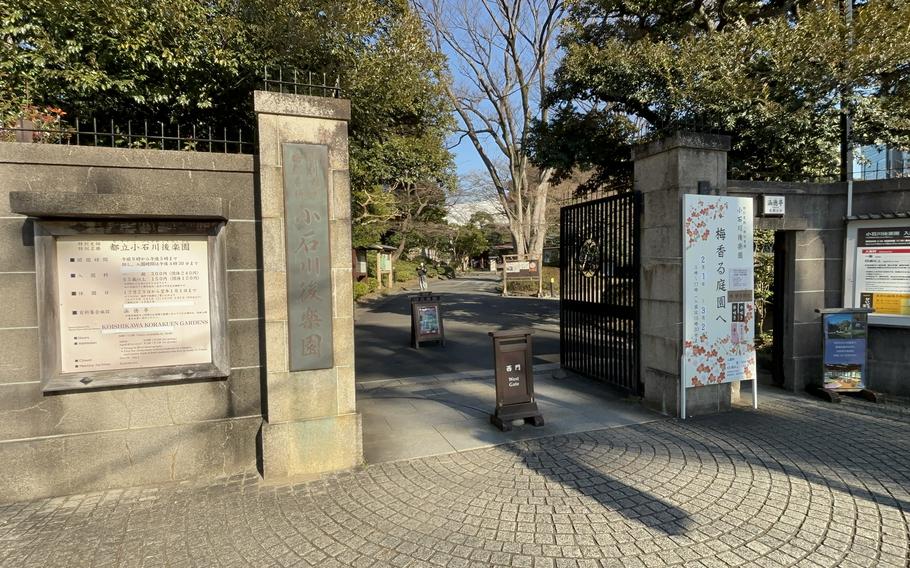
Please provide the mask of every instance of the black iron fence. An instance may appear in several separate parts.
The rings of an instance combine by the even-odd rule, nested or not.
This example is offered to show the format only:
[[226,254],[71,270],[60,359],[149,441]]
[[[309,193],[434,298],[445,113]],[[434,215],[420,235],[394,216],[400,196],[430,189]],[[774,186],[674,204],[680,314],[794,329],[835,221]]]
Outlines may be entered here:
[[[247,154],[255,153],[255,132],[236,127],[217,126],[202,124],[182,124],[175,122],[143,119],[129,120],[94,117],[86,118],[64,119],[60,108],[46,114],[39,109],[35,112],[6,125],[0,120],[0,141],[107,147]],[[343,96],[339,77],[320,72],[274,67],[263,67],[262,90],[283,93],[337,98]],[[238,120],[252,118],[252,108],[249,117],[239,117]]]
[[255,142],[250,134],[245,135],[242,129],[232,129],[198,125],[183,126],[157,121],[144,120],[119,122],[94,118],[88,120],[76,118],[72,121],[54,121],[50,122],[21,119],[11,126],[0,125],[0,141],[12,141],[68,145],[208,152],[250,154],[255,150]]
[[598,199],[563,207],[560,213],[560,315],[561,363],[564,368],[601,380],[637,394],[642,393],[639,370],[640,321],[639,310],[639,273],[640,261],[639,240],[640,194],[629,191]]
[[305,70],[263,67],[263,87],[265,91],[285,93],[289,94],[340,98],[342,94],[339,77],[329,75],[324,72],[314,72]]

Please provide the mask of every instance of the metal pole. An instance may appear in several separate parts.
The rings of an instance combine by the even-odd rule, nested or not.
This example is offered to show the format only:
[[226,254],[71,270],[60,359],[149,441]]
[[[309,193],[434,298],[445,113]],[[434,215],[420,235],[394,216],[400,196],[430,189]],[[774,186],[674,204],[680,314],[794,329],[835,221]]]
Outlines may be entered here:
[[[841,166],[841,181],[847,183],[847,217],[852,216],[853,194],[853,167],[852,144],[852,102],[850,89],[842,84],[841,93],[841,146],[840,150]],[[843,0],[843,7],[846,30],[846,48],[849,52],[853,47],[853,0]],[[845,59],[848,54],[844,53]]]
[[[687,416],[686,409],[686,389],[684,375],[683,377],[681,373],[680,384],[680,412],[681,419],[685,420]],[[680,363],[680,367],[681,371],[685,369],[682,356]]]
[[508,296],[507,288],[506,263],[505,258],[503,258],[503,274],[502,278],[503,282],[503,297]]
[[756,376],[753,380],[753,408],[757,410],[758,408],[758,398],[757,391],[758,383],[757,378],[757,374],[756,372]]

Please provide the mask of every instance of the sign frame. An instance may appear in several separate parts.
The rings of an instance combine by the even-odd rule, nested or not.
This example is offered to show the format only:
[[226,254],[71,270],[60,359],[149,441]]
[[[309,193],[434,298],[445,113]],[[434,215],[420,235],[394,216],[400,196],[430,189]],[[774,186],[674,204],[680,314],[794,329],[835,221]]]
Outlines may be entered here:
[[[847,220],[844,262],[844,283],[843,304],[844,308],[860,309],[857,292],[863,292],[856,289],[858,263],[860,259],[858,234],[860,229],[893,229],[905,227],[910,227],[910,218]],[[910,327],[910,316],[870,312],[868,316],[868,325],[872,326],[895,327]]]
[[[868,316],[872,313],[870,309],[858,308],[836,308],[832,309],[820,309],[816,310],[821,316],[822,331],[821,335],[822,347],[822,387],[825,391],[834,392],[861,392],[868,389]],[[851,361],[847,364],[860,366],[860,376],[858,385],[854,387],[838,387],[828,388],[826,381],[826,375],[829,366],[836,366],[838,362],[835,362],[838,343],[845,347],[856,347],[855,343],[861,341],[862,353],[861,362]],[[854,333],[850,333],[848,337],[831,337],[827,322],[831,317],[844,316],[852,322],[856,322],[858,315],[864,316],[861,320],[863,325],[861,338]],[[847,356],[851,349],[847,349]]]
[[[743,226],[746,228],[748,261],[734,262],[724,268],[724,273],[730,282],[722,288],[715,287],[723,292],[723,308],[719,298],[716,305],[717,309],[722,309],[731,308],[730,321],[731,326],[738,321],[743,321],[741,333],[749,331],[748,324],[749,305],[752,305],[751,314],[754,322],[754,256],[753,243],[754,221],[754,200],[750,198],[696,194],[685,194],[680,197],[681,211],[681,237],[680,248],[682,273],[680,277],[682,290],[682,347],[679,362],[679,377],[680,415],[682,419],[687,419],[686,394],[687,388],[696,388],[703,383],[689,385],[687,352],[694,341],[689,339],[688,330],[690,323],[697,326],[697,322],[692,322],[690,304],[693,300],[689,288],[691,267],[687,262],[688,244],[706,240],[710,235],[709,216],[711,221],[723,217],[720,215],[712,216],[711,210],[723,208],[729,209],[733,206],[743,208],[743,222],[732,224],[728,227],[732,233],[735,227]],[[753,324],[752,337],[747,337],[747,341],[734,341],[736,328],[730,328],[728,344],[746,345],[746,352],[751,352],[750,361],[746,361],[746,370],[752,374],[744,372],[742,379],[726,379],[721,372],[720,377],[712,382],[709,376],[707,384],[722,384],[746,381],[752,381],[752,407],[758,409],[758,397],[757,393],[758,377],[755,367],[754,328]],[[692,348],[703,347],[701,354],[706,357],[705,349],[718,349],[726,343],[721,341],[710,344],[706,347],[698,345],[691,346]],[[721,264],[720,260],[722,252],[718,251],[713,261],[719,274]],[[743,279],[746,266],[751,279],[748,283],[737,281]],[[687,216],[700,223],[689,226]],[[710,338],[709,332],[705,324],[703,334]],[[716,238],[727,238],[718,236],[721,229],[716,229]],[[707,306],[703,306],[701,312],[707,314]],[[745,317],[737,320],[737,313]],[[722,354],[718,352],[714,354],[715,359]],[[747,283],[752,289],[742,288]],[[703,219],[698,219],[696,215],[703,215]],[[701,259],[708,261],[705,254]],[[724,374],[727,370],[721,367]],[[716,291],[712,291],[712,295],[716,295]]]
[[[441,297],[438,295],[433,295],[429,293],[415,295],[410,298],[411,318],[411,346],[418,350],[421,342],[439,341],[441,346],[445,347],[445,338],[443,318],[441,307]],[[436,331],[429,333],[421,333],[421,313],[432,309],[436,314]]]
[[[226,256],[224,221],[162,221],[106,220],[51,220],[35,219],[34,224],[39,340],[39,367],[43,392],[76,391],[91,389],[213,378],[223,378],[230,375],[229,344],[227,337],[227,300],[225,260]],[[208,248],[209,306],[212,362],[189,365],[171,365],[125,369],[68,373],[62,372],[57,255],[57,238],[63,236],[79,236],[87,238],[112,235],[160,237],[205,236]]]

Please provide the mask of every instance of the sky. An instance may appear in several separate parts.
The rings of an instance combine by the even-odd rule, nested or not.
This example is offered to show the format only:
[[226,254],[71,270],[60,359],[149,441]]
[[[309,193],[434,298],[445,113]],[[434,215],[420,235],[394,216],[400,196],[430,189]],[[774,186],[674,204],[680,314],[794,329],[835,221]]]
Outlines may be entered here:
[[[470,48],[471,43],[464,26],[477,30],[482,37],[487,33],[496,38],[497,32],[490,19],[476,3],[476,0],[467,0],[464,5],[442,0],[443,9],[451,9],[447,15],[442,16],[449,28],[459,30],[453,33],[459,39],[458,44],[474,56],[484,59],[482,55],[476,56],[477,51]],[[487,177],[486,167],[471,142],[464,136],[459,141],[459,135],[453,135],[448,142],[456,145],[450,148],[453,154],[457,175],[461,178],[472,173],[480,173]],[[448,60],[448,67],[456,87],[467,87],[471,92],[477,93],[476,80],[468,79],[472,72],[451,46],[443,43],[442,50]],[[489,149],[488,154],[496,162],[506,159],[492,139],[485,140],[481,138],[484,147]],[[533,53],[519,40],[522,61],[526,64],[533,64]],[[513,106],[520,110],[521,104],[518,89],[513,85],[509,97],[514,96]],[[524,7],[521,18],[524,25],[536,26],[531,20],[529,8]],[[554,69],[557,64],[560,56],[559,50],[554,47],[552,65]],[[497,62],[500,56],[497,48],[493,48],[494,53],[492,61]],[[483,111],[492,113],[491,106],[487,103],[482,106]],[[544,13],[546,2],[536,0]],[[501,73],[493,71],[494,81],[501,78]],[[461,120],[456,113],[455,118],[457,126],[462,126]],[[425,0],[428,8],[433,2]]]
[[[465,138],[452,150],[455,160],[457,174],[461,177],[469,173],[484,169],[484,165],[470,141]],[[453,143],[458,137],[453,137]]]

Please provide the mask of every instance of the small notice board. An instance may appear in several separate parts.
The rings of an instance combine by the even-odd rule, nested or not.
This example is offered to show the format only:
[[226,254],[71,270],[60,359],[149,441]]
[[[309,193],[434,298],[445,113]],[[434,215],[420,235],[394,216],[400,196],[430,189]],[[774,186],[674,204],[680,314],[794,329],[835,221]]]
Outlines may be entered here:
[[415,348],[419,348],[421,342],[438,341],[443,347],[445,344],[444,328],[440,299],[439,295],[421,294],[411,297],[411,345]]
[[866,388],[867,339],[868,335],[868,309],[826,309],[818,311],[822,314],[823,336],[823,386],[826,390],[840,392],[859,392]]
[[845,279],[844,306],[850,308],[861,308],[871,310],[867,323],[874,325],[910,327],[910,218],[893,219],[861,220],[848,222],[845,267],[846,275]]
[[532,330],[527,330],[489,332],[493,342],[495,373],[496,403],[495,411],[490,417],[491,423],[503,431],[512,430],[512,420],[522,420],[535,426],[544,426],[544,421],[535,399],[533,377]]
[[508,296],[508,281],[528,280],[537,281],[538,285],[538,296],[541,296],[541,288],[542,284],[540,263],[539,259],[529,257],[525,255],[503,255],[503,273],[502,277],[503,285],[503,296]]

